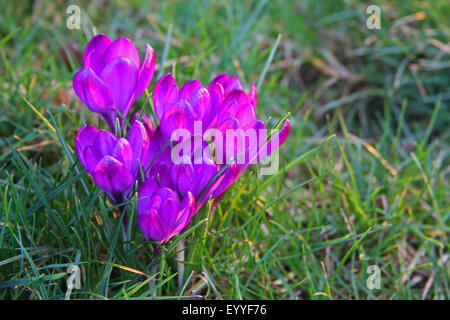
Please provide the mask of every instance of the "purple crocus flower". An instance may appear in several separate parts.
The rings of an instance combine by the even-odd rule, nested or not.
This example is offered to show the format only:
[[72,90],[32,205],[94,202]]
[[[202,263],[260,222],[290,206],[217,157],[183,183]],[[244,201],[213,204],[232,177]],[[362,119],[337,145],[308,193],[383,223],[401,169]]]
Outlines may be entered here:
[[117,117],[123,127],[123,121],[116,111],[117,110],[126,118],[133,104],[145,90],[151,81],[155,67],[155,56],[154,51],[150,45],[146,43],[146,52],[144,60],[142,64],[137,50],[133,43],[127,38],[120,38],[114,41],[104,34],[98,34],[91,39],[86,48],[83,58],[83,68],[74,75],[73,82],[74,89],[76,93],[86,106],[92,111],[99,113],[113,132],[114,130]]
[[99,130],[89,125],[82,126],[77,135],[75,144],[77,156],[84,167],[92,177],[95,183],[101,188],[117,203],[121,203],[130,194],[139,173],[139,163],[148,157],[149,143],[149,138],[146,130],[143,124],[138,121],[134,121],[131,129],[127,138],[119,138],[109,131],[105,130]]
[[182,230],[189,224],[195,209],[195,198],[191,192],[185,193],[181,201],[176,192],[169,188],[165,187],[160,187],[157,179],[149,179],[140,186],[138,194],[139,198],[137,208],[139,217],[138,221],[141,229],[148,240],[158,241],[162,244],[167,241],[176,234]]
[[[217,159],[217,161],[228,162],[235,158],[239,167],[238,176],[250,165],[270,154],[282,144],[283,144],[288,135],[290,127],[290,123],[287,119],[282,127],[270,140],[266,142],[267,134],[267,128],[263,121],[257,119],[256,111],[257,97],[256,87],[253,82],[247,95],[237,77],[230,77],[225,73],[221,73],[212,80],[208,87],[211,98],[211,109],[212,111],[208,120],[208,128],[214,128],[224,133],[228,130],[232,130],[236,131],[236,137],[228,138],[223,140],[223,149],[221,154],[225,159]],[[248,141],[243,133],[250,131],[257,133],[264,133],[261,135],[257,134],[255,141]],[[227,148],[232,144],[231,148]]]
[[[267,133],[265,124],[257,119],[256,112],[257,97],[256,88],[253,83],[248,93],[244,91],[239,79],[223,73],[213,79],[206,90],[198,80],[189,81],[180,89],[170,73],[158,80],[154,92],[154,100],[155,112],[160,124],[156,135],[155,143],[151,142],[155,152],[149,152],[155,155],[157,150],[163,149],[176,129],[185,129],[192,137],[189,141],[175,142],[172,146],[181,143],[185,143],[194,145],[193,141],[199,133],[204,142],[211,132],[222,133],[218,139],[213,139],[215,152],[212,156],[206,152],[200,153],[204,161],[196,162],[196,152],[181,155],[183,162],[176,165],[168,154],[171,150],[164,150],[162,159],[157,159],[150,170],[151,176],[158,176],[164,185],[176,190],[182,195],[189,191],[193,193],[197,200],[196,213],[206,201],[212,198],[219,198],[243,172],[249,165],[269,155],[284,142],[289,132],[290,124],[287,119],[282,128],[266,141],[267,135],[257,135],[255,139],[249,141],[243,133],[250,131]],[[231,139],[227,137],[227,129],[238,133]],[[196,121],[201,124],[201,132],[197,132],[195,126]],[[219,177],[215,175],[223,169]],[[170,168],[170,176],[166,173]]]

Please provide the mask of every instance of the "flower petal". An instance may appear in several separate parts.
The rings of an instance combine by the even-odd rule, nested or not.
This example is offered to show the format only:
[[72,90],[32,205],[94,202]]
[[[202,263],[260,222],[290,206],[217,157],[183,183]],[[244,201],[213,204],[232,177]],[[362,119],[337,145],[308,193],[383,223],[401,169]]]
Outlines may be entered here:
[[237,178],[237,173],[238,173],[236,164],[229,165],[201,196],[197,203],[196,212],[200,209],[202,205],[210,199],[216,198],[226,191],[233,183]]
[[105,65],[107,65],[117,58],[122,57],[126,58],[126,59],[130,60],[137,70],[140,70],[141,66],[140,59],[138,51],[135,46],[130,39],[126,38],[118,38],[110,44],[104,54]]
[[175,186],[171,179],[170,172],[172,166],[168,162],[160,161],[156,161],[151,167],[146,176],[150,179],[153,179],[158,182],[158,186],[160,187],[164,187],[172,189],[175,189]]
[[161,187],[163,188],[159,188],[155,191],[154,196],[158,196],[164,201],[171,198],[173,199],[177,199],[177,196],[175,192],[171,189],[166,187]]
[[134,183],[134,179],[130,172],[122,163],[115,159],[110,156],[105,156],[97,165],[92,175],[95,182],[104,190],[115,200],[122,199],[128,195]]
[[229,95],[232,92],[236,90],[244,90],[240,81],[237,77],[233,76],[228,79],[224,85],[225,95]]
[[185,228],[186,228],[195,212],[195,199],[192,193],[189,191],[179,207],[179,210],[177,220],[170,233],[165,241],[166,241],[179,232]]
[[213,86],[217,83],[222,85],[222,87],[224,86],[228,79],[228,76],[226,72],[224,72],[218,75],[211,81],[209,86],[208,89],[209,90],[211,91],[212,87]]
[[253,107],[255,109],[256,109],[257,101],[257,92],[256,87],[254,82],[253,82],[250,89],[248,94],[249,102]]
[[110,91],[106,84],[96,75],[92,69],[88,68],[84,68],[77,72],[74,76],[73,80],[73,84],[75,92],[85,105],[91,110],[95,112],[100,112],[110,111],[114,108],[114,104],[112,96]]
[[240,90],[236,90],[226,96],[219,109],[217,119],[217,123],[219,123],[230,117],[235,117],[240,108],[248,104],[248,98],[244,91]]
[[161,131],[166,139],[170,139],[174,131],[178,129],[185,129],[189,131],[193,136],[194,132],[194,122],[197,117],[194,111],[188,101],[185,100],[181,100],[176,103],[172,105],[167,109],[162,118],[160,122]]
[[88,125],[84,125],[78,132],[75,141],[75,147],[76,153],[80,161],[84,167],[86,167],[84,157],[84,149],[88,146],[92,145],[95,138],[98,132],[98,131],[95,127]]
[[148,44],[146,44],[146,54],[143,63],[139,72],[138,78],[135,90],[135,99],[139,98],[139,96],[143,93],[150,83],[154,74],[155,68],[155,54],[153,48]]
[[84,68],[92,68],[96,73],[100,73],[104,65],[103,55],[105,51],[112,42],[110,38],[106,34],[101,33],[94,36],[89,42],[84,52],[83,57],[83,64]]
[[109,89],[113,98],[115,107],[126,117],[131,107],[132,100],[134,96],[134,92],[137,78],[138,70],[128,58],[119,57],[108,63],[102,72],[101,77],[102,79]]
[[205,159],[204,158],[204,163],[200,164],[194,164],[196,176],[197,178],[196,187],[194,191],[193,192],[195,197],[199,196],[201,192],[207,185],[218,171],[217,165],[211,160]]
[[100,75],[105,65],[104,61],[103,56],[96,51],[97,50],[93,50],[87,54],[84,58],[83,63],[84,68],[88,68],[92,69],[95,73],[95,74]]
[[[290,129],[290,121],[287,119],[284,124],[282,128],[275,134],[267,144],[266,151],[259,151],[259,153],[258,157],[261,158],[265,156],[265,155],[269,155],[280,146],[283,144],[287,137]],[[262,145],[261,149],[265,147],[263,146]]]
[[105,130],[100,130],[102,131],[99,131],[94,140],[93,145],[97,152],[103,156],[110,155],[112,155],[114,149],[118,140],[118,139],[114,134],[109,131]]
[[177,199],[172,198],[168,198],[167,200],[163,202],[159,210],[160,221],[162,225],[164,225],[165,229],[169,231],[172,230],[177,220],[178,215],[179,203]]
[[253,121],[257,120],[257,116],[256,115],[255,110],[251,104],[246,104],[239,106],[239,107],[235,115],[239,122],[240,126],[244,127],[246,125],[253,122]]
[[140,120],[138,120],[140,115],[140,111],[136,111],[134,115],[132,117],[130,123],[132,123],[137,120],[139,121],[143,124],[145,129],[147,132],[148,137],[152,137],[155,132],[155,127],[151,119],[144,113],[141,115]]
[[207,120],[211,111],[211,104],[210,95],[207,89],[201,87],[194,92],[188,100],[193,110],[196,115],[196,120],[201,120],[202,122]]
[[144,183],[140,184],[138,194],[137,210],[139,214],[142,214],[149,209],[149,205],[151,202],[152,197],[154,193],[158,188],[158,184],[156,180],[157,179],[147,179]]
[[159,241],[163,240],[166,235],[166,232],[160,222],[157,211],[154,209],[150,209],[149,211],[139,214],[138,221],[140,227],[145,236],[149,240]]
[[178,94],[179,98],[179,99],[183,99],[189,101],[193,94],[198,90],[202,88],[203,88],[203,86],[199,80],[193,80],[186,82],[180,90]]
[[123,138],[120,138],[117,142],[114,148],[111,156],[119,161],[132,173],[133,177],[135,177],[137,172],[132,170],[134,157],[133,152],[133,150],[130,144],[127,139]]
[[170,170],[171,174],[172,180],[176,186],[179,193],[181,194],[185,194],[189,191],[193,191],[195,187],[194,169],[192,163],[181,163],[172,166]]
[[96,149],[92,146],[88,146],[84,149],[83,154],[83,161],[82,163],[87,172],[92,175],[97,165],[101,159],[102,158],[98,153]]
[[166,109],[173,103],[174,103],[178,96],[178,87],[176,81],[170,73],[167,74],[160,78],[157,82],[154,89],[154,98],[153,98],[156,116],[160,121]]

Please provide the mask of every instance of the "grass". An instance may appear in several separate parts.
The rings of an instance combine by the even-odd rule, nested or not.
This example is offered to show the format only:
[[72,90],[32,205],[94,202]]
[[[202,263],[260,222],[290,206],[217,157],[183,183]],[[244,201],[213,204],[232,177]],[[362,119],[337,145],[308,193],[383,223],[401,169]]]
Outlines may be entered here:
[[[81,2],[81,11],[89,16],[81,30],[68,30],[65,23],[67,5],[61,1],[6,2],[0,15],[0,149],[0,299],[158,299],[165,298],[226,299],[450,299],[449,230],[449,151],[450,49],[449,4],[444,1],[380,1],[382,30],[369,30],[365,27],[367,3],[359,1],[172,1],[159,3],[133,0],[106,5],[105,1]],[[289,111],[292,131],[280,151],[280,170],[274,176],[257,176],[255,167],[248,171],[227,192],[211,218],[205,205],[186,232],[164,246],[160,258],[154,259],[152,246],[144,238],[136,222],[136,196],[125,204],[131,212],[128,239],[122,239],[120,210],[94,185],[90,176],[83,170],[73,151],[75,134],[83,123],[102,123],[88,112],[74,94],[71,83],[74,72],[80,67],[80,54],[94,29],[112,37],[127,36],[133,40],[142,54],[146,41],[155,48],[158,65],[164,60],[164,70],[154,74],[172,72],[180,83],[196,77],[207,84],[214,74],[224,71],[239,76],[248,89],[252,81],[260,83],[257,113],[271,127]],[[185,270],[181,285],[177,284],[177,244],[186,238]],[[81,289],[67,290],[68,267],[76,264],[81,270]],[[381,269],[381,288],[371,290],[366,286],[372,264]],[[144,96],[136,103],[150,111]]]

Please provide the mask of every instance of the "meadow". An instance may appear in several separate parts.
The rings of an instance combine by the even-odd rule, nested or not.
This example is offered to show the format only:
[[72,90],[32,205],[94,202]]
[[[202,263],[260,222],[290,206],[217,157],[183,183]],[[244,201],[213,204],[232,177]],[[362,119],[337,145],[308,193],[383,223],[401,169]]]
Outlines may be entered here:
[[[445,1],[375,1],[381,8],[381,28],[371,30],[366,26],[368,1],[341,0],[231,1],[142,1],[78,1],[82,16],[80,30],[66,27],[68,2],[43,0],[39,1],[1,1],[0,30],[0,299],[401,299],[450,299],[449,205],[450,33],[450,3]],[[85,123],[104,125],[88,111],[73,91],[72,77],[80,69],[83,49],[95,33],[106,33],[112,38],[129,37],[142,55],[146,42],[155,49],[157,70],[148,90],[135,104],[151,115],[151,92],[158,78],[170,71],[180,83],[196,78],[206,84],[221,71],[240,78],[247,91],[253,81],[258,85],[257,115],[270,128],[287,115],[291,125],[289,136],[280,149],[280,166],[274,175],[258,176],[256,166],[251,167],[227,191],[212,215],[209,203],[194,218],[187,230],[162,246],[158,257],[137,224],[136,195],[125,204],[130,213],[127,239],[122,238],[122,213],[92,180],[80,164],[73,148],[77,130]],[[80,269],[80,288],[68,289],[67,282],[76,280],[72,268]],[[178,249],[183,240],[186,248],[183,259]],[[379,276],[378,284],[371,276]]]

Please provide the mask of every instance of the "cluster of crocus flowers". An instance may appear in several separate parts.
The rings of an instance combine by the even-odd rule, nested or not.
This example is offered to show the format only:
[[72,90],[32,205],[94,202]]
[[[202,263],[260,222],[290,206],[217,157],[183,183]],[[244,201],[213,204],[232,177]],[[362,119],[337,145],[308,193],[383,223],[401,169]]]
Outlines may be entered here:
[[[84,54],[83,69],[76,73],[73,80],[75,92],[90,110],[99,113],[111,130],[99,130],[87,124],[77,133],[76,150],[79,160],[95,181],[118,205],[130,195],[134,185],[138,183],[138,205],[139,225],[147,239],[163,243],[187,227],[192,218],[206,202],[212,199],[219,200],[223,194],[243,172],[250,165],[269,155],[283,143],[289,133],[289,120],[285,121],[281,129],[268,135],[265,124],[256,117],[257,94],[255,84],[246,93],[239,79],[223,73],[215,77],[206,88],[197,80],[188,81],[180,88],[171,74],[166,74],[157,81],[153,93],[154,114],[159,125],[155,128],[149,116],[138,111],[127,120],[130,109],[151,82],[155,66],[154,50],[147,44],[144,61],[141,66],[138,52],[130,40],[122,38],[112,41],[105,35],[101,34],[94,37],[89,43]],[[116,137],[115,131],[123,132],[123,137]]]

